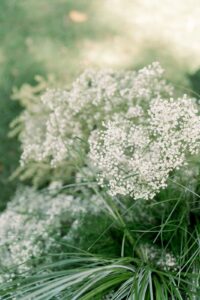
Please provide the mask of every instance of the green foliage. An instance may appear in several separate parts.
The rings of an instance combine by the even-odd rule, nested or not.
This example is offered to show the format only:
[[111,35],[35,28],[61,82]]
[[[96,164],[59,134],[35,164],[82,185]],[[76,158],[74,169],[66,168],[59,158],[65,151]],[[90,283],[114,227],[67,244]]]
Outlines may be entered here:
[[[0,67],[0,138],[1,142],[0,153],[0,211],[4,210],[15,190],[19,179],[30,184],[30,178],[34,178],[33,185],[45,188],[51,181],[62,181],[64,185],[57,191],[82,198],[86,203],[91,201],[92,196],[98,196],[102,201],[96,204],[97,214],[87,210],[79,216],[80,225],[73,228],[68,220],[63,220],[60,235],[56,240],[58,247],[52,246],[46,255],[31,256],[27,262],[32,268],[16,277],[11,281],[2,283],[0,287],[0,295],[2,299],[32,299],[36,300],[59,299],[101,300],[105,299],[128,300],[198,300],[200,296],[200,250],[199,161],[193,161],[194,169],[189,175],[186,170],[181,170],[179,175],[171,174],[167,189],[148,202],[141,200],[134,202],[128,197],[111,197],[102,189],[87,183],[90,179],[88,175],[89,169],[82,173],[83,179],[78,185],[75,171],[83,164],[79,150],[80,162],[76,161],[73,166],[64,163],[53,170],[48,163],[31,162],[28,167],[17,167],[20,153],[18,140],[8,138],[9,123],[14,119],[10,129],[12,137],[22,131],[23,122],[18,115],[22,108],[28,108],[33,112],[38,106],[38,99],[47,87],[54,87],[70,81],[88,64],[102,66],[110,57],[114,60],[107,65],[130,67],[134,59],[133,66],[161,58],[171,73],[171,80],[187,82],[183,71],[187,64],[183,59],[178,62],[167,50],[168,46],[163,41],[162,50],[153,41],[141,51],[135,56],[134,52],[137,47],[136,40],[130,40],[131,27],[123,27],[121,22],[114,24],[113,20],[118,18],[118,12],[113,19],[108,9],[107,17],[104,9],[99,9],[103,1],[93,1],[82,0],[78,1],[52,0],[46,1],[0,0]],[[69,15],[74,9],[85,13],[88,21],[78,24],[70,19]],[[189,77],[195,96],[199,93],[199,71]],[[117,56],[109,56],[111,42],[117,50]],[[6,274],[12,274],[18,265],[9,265],[9,269],[4,270]],[[76,151],[82,148],[84,142],[79,140],[76,145]],[[62,240],[69,229],[72,237],[68,240]],[[125,48],[126,63],[121,59]],[[38,194],[46,193],[47,189],[39,189]],[[54,72],[56,80],[46,74]],[[128,33],[126,38],[119,38],[124,32]],[[13,172],[12,181],[8,183],[8,179]],[[38,213],[35,223],[35,226],[40,218]],[[42,241],[39,234],[36,243]],[[9,219],[11,225],[15,225],[13,220]],[[20,104],[10,99],[20,100]],[[44,205],[39,205],[40,211]]]
[[[178,277],[176,272],[163,271],[156,269],[149,265],[142,265],[134,259],[129,257],[110,260],[102,257],[76,254],[68,256],[63,260],[49,265],[47,264],[39,268],[37,274],[31,276],[27,276],[26,279],[19,279],[12,285],[2,285],[4,299],[12,299],[13,296],[21,300],[32,299],[40,300],[53,299],[78,299],[82,300],[97,299],[108,299],[105,296],[112,292],[109,299],[122,300],[123,299],[133,299],[137,300],[141,299],[148,300],[164,300],[173,299],[182,300],[186,299],[186,295],[191,299],[198,299],[199,291],[197,286],[192,282],[197,279],[199,275],[194,273],[189,272],[186,274],[182,272]],[[41,273],[44,269],[46,274]]]
[[[92,188],[93,192],[100,197],[107,207],[104,213],[83,215],[80,226],[73,231],[72,238],[69,242],[58,240],[57,242],[62,244],[62,253],[51,252],[45,258],[45,263],[41,265],[41,258],[36,258],[32,271],[23,273],[10,283],[1,284],[1,294],[4,299],[34,299],[38,300],[47,299],[94,299],[98,300],[103,299],[167,300],[172,299],[183,300],[187,299],[198,300],[200,279],[199,273],[200,263],[200,254],[199,239],[200,235],[199,218],[199,212],[196,208],[199,198],[198,194],[183,186],[179,186],[172,177],[170,186],[153,201],[141,203],[140,201],[131,202],[130,198],[121,204],[121,198],[114,200],[103,191]],[[80,194],[86,197],[90,195],[88,188],[76,185],[73,187],[69,185],[64,188],[70,189],[70,193]]]

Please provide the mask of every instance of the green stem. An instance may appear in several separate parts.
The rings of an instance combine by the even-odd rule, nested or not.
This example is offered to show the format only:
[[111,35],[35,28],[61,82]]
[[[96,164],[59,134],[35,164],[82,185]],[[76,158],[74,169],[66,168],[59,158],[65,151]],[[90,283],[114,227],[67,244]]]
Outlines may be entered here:
[[123,229],[124,233],[132,246],[133,246],[134,250],[136,254],[139,258],[142,258],[142,253],[139,248],[135,248],[136,244],[136,242],[135,240],[128,229],[125,222],[119,212],[117,207],[112,200],[106,203],[112,207],[112,209],[113,209],[117,219],[120,225]]
[[113,217],[119,224],[123,229],[125,235],[130,243],[133,247],[134,251],[138,258],[143,258],[142,253],[143,252],[139,249],[141,248],[136,248],[136,242],[135,240],[128,229],[125,222],[124,221],[118,210],[118,209],[113,200],[114,199],[109,199],[109,197],[108,196],[104,197],[102,195],[94,186],[93,189],[98,196],[105,202],[106,206]]

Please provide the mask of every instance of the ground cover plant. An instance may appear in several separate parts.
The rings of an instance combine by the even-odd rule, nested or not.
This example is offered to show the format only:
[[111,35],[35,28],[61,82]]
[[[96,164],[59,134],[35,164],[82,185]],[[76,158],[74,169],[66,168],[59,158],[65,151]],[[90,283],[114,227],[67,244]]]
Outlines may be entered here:
[[[20,178],[23,184],[0,217],[0,241],[1,287],[0,294],[3,299],[143,299],[199,299],[200,268],[199,225],[199,165],[200,121],[199,100],[191,95],[182,94],[165,80],[164,71],[159,63],[155,62],[137,71],[86,70],[68,88],[58,88],[54,82],[38,79],[38,85],[34,87],[27,85],[15,90],[13,98],[20,100],[24,109],[11,125],[11,135],[17,135],[21,145],[21,153],[20,166],[13,176]],[[28,180],[35,187],[22,187]],[[9,221],[15,219],[15,224]]]

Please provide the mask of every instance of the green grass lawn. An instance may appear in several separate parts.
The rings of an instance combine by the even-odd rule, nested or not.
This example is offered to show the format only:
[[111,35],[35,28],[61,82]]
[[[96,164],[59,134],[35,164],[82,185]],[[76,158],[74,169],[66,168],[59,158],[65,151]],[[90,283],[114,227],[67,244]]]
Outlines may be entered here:
[[[176,81],[181,81],[184,77],[183,72],[189,64],[189,60],[185,62],[185,56],[182,60],[176,58],[168,46],[168,41],[161,41],[157,43],[155,38],[149,43],[149,39],[145,33],[143,38],[142,32],[146,32],[142,26],[139,32],[140,36],[138,40],[138,32],[133,21],[137,11],[129,1],[116,1],[116,6],[108,5],[108,1],[104,0],[91,1],[87,0],[28,0],[0,0],[0,211],[4,208],[6,203],[15,191],[17,181],[8,182],[8,178],[18,165],[20,151],[18,141],[7,137],[10,122],[20,111],[19,105],[11,99],[13,86],[19,87],[26,82],[33,84],[35,75],[45,76],[50,73],[54,74],[60,82],[69,82],[82,70],[89,66],[99,67],[126,68],[138,67],[154,60],[159,60],[168,69],[169,78],[172,73]],[[77,11],[83,15],[77,15]]]

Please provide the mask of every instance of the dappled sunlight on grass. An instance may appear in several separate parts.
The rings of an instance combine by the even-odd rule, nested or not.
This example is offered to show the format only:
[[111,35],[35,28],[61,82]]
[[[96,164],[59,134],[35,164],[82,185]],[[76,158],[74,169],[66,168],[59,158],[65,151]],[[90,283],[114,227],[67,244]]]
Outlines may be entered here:
[[[170,51],[174,53],[178,58],[186,59],[189,67],[197,68],[200,64],[199,49],[200,38],[199,33],[200,21],[199,17],[200,11],[200,7],[199,2],[195,0],[189,1],[185,1],[179,0],[175,1],[169,0],[165,1],[151,0],[134,1],[124,0],[125,1],[117,0],[113,0],[109,1],[104,1],[104,12],[109,11],[114,22],[118,21],[118,25],[124,33],[129,39],[129,44],[131,44],[131,39],[136,43],[150,39],[158,42],[158,48],[159,46],[159,42],[165,42],[168,46]],[[143,44],[144,49],[147,45]]]
[[[47,3],[42,0],[39,4],[32,0],[28,3],[20,0],[19,5],[23,10],[29,23],[34,25],[29,30],[31,43],[29,45],[28,50],[35,60],[43,63],[47,72],[53,72],[65,80],[70,77],[74,78],[80,71],[86,67],[92,67],[131,68],[140,66],[153,61],[158,60],[163,64],[172,79],[179,82],[184,79],[183,71],[191,72],[198,68],[200,61],[198,49],[199,41],[198,30],[200,23],[198,16],[200,12],[200,8],[195,0],[188,2],[179,0],[174,3],[170,0],[163,2],[155,0],[151,1],[147,0],[140,1],[118,0],[87,2],[89,1],[58,1],[52,0]],[[174,64],[177,64],[176,73],[174,73]]]

